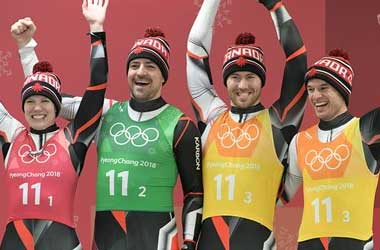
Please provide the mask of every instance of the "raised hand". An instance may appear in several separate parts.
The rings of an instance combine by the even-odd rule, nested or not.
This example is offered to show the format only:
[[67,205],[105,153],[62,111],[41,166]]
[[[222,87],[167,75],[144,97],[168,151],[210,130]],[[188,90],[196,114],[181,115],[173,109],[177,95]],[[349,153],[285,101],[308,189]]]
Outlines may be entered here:
[[82,8],[82,12],[84,16],[88,22],[90,26],[90,31],[93,32],[99,32],[103,31],[103,24],[105,20],[106,12],[109,1],[110,0],[83,0]]
[[258,0],[258,2],[259,2],[265,6],[268,10],[270,10],[279,2],[281,2],[281,0]]
[[22,19],[20,19],[11,26],[11,32],[12,36],[15,40],[19,48],[23,48],[33,37],[34,34],[36,30],[36,26],[30,17],[26,17]]

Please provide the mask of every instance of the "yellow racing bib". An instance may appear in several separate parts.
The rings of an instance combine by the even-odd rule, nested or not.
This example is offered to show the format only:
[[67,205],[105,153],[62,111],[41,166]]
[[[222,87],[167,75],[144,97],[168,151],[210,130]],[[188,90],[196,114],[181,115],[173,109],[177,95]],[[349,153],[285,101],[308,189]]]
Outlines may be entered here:
[[264,110],[257,116],[243,123],[236,122],[230,117],[229,112],[225,112],[216,120],[211,129],[205,144],[203,162],[204,204],[203,219],[215,216],[233,216],[245,218],[258,222],[272,230],[275,205],[277,195],[283,171],[283,167],[276,154],[273,140],[272,129],[268,110]]
[[318,128],[315,126],[299,134],[296,144],[298,159],[298,163],[303,174],[304,196],[304,207],[302,221],[299,234],[299,241],[303,241],[314,238],[325,237],[345,237],[366,240],[372,236],[372,228],[374,200],[378,178],[378,175],[373,175],[369,170],[366,164],[359,127],[359,119],[355,118],[336,139],[327,143],[320,142],[318,138]]

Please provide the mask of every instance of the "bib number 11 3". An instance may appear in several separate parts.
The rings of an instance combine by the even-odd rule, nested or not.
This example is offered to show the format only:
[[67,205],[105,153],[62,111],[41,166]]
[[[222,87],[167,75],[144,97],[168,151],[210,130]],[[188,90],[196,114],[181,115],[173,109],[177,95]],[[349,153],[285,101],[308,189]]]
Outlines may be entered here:
[[[221,201],[223,196],[222,191],[222,186],[224,185],[228,185],[227,194],[227,201],[231,201],[235,200],[235,195],[236,179],[236,175],[230,175],[224,177],[224,179],[222,174],[219,174],[214,177],[214,180],[216,184],[216,200]],[[244,192],[244,197],[243,202],[249,205],[252,201],[252,192]]]

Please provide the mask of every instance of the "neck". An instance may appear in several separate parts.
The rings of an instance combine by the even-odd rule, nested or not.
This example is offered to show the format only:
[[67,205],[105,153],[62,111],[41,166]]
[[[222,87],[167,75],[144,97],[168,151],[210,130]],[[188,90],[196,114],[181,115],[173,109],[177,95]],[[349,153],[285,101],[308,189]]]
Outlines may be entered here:
[[231,108],[231,112],[237,114],[245,114],[257,112],[262,110],[266,108],[260,103],[256,104],[256,105],[245,108],[241,108],[233,106]]
[[330,130],[338,127],[343,125],[352,119],[354,117],[347,111],[344,112],[333,119],[329,121],[326,121],[320,120],[318,127],[322,130]]
[[44,129],[40,130],[34,129],[35,128],[30,128],[30,132],[34,134],[44,134],[58,130],[60,128],[55,124],[52,125]]
[[130,107],[134,110],[140,112],[147,112],[155,110],[165,105],[166,104],[165,100],[161,97],[158,98],[153,100],[152,100],[141,102],[133,98],[130,99]]

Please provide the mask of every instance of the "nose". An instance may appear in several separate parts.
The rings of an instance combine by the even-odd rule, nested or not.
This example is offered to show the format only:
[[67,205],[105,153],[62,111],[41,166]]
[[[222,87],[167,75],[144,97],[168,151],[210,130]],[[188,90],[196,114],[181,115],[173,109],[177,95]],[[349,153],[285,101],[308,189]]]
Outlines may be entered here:
[[238,88],[243,89],[249,88],[248,87],[248,83],[246,79],[242,78],[239,82],[238,84]]
[[322,95],[320,91],[316,90],[315,90],[311,93],[309,93],[309,95],[310,99],[315,100],[321,97]]
[[138,68],[136,74],[137,72],[137,75],[141,76],[145,75],[146,71],[144,66],[142,63]]

